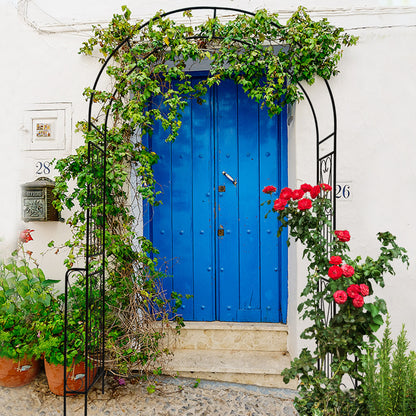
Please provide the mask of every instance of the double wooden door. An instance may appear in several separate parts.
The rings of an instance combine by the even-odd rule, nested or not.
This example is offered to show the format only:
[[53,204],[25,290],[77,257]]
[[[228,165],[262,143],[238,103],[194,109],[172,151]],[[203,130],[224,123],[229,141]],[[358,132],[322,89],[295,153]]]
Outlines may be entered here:
[[[159,251],[159,266],[166,271],[165,288],[167,293],[172,291],[193,296],[185,300],[180,311],[185,320],[205,321],[285,322],[287,306],[287,246],[284,238],[276,239],[277,223],[275,215],[264,216],[271,206],[260,204],[268,198],[261,192],[264,186],[272,184],[278,187],[287,186],[287,135],[285,110],[279,117],[272,117],[230,80],[210,89],[203,104],[191,101],[184,111],[180,133],[174,143],[165,143],[166,132],[157,124],[148,145],[161,157],[154,169],[161,204],[149,211],[145,223],[145,232]],[[192,81],[199,81],[196,75]]]

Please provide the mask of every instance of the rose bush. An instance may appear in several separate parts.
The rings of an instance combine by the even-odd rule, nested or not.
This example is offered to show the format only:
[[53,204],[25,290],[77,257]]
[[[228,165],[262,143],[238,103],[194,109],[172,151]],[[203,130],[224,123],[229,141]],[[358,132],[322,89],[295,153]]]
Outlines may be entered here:
[[[301,294],[302,300],[297,309],[302,318],[312,323],[301,333],[301,338],[315,340],[315,349],[304,348],[298,357],[293,360],[290,368],[283,371],[285,383],[291,378],[299,378],[299,395],[295,400],[295,406],[301,415],[342,415],[367,414],[361,384],[363,378],[366,346],[375,341],[375,333],[383,323],[383,317],[387,312],[385,301],[373,295],[375,286],[384,286],[384,275],[388,273],[393,274],[392,260],[398,259],[408,265],[408,259],[405,249],[398,246],[393,235],[388,232],[378,233],[378,239],[382,245],[377,259],[366,257],[364,262],[360,257],[352,258],[348,255],[351,236],[348,230],[333,230],[330,219],[332,208],[330,194],[332,187],[327,184],[310,185],[303,183],[299,189],[283,188],[275,201],[266,201],[277,215],[280,225],[278,235],[279,237],[284,227],[288,227],[289,237],[303,244],[305,257],[309,262],[306,284]],[[354,390],[344,389],[345,376],[349,376],[358,387]]]

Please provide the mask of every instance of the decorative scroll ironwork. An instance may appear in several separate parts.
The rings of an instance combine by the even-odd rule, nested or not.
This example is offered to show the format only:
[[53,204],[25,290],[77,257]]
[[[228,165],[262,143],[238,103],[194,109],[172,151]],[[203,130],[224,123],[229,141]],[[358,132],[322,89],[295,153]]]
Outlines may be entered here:
[[[67,403],[66,399],[68,395],[83,394],[85,398],[84,405],[84,414],[87,415],[88,408],[87,404],[88,394],[93,385],[101,379],[102,385],[102,392],[104,392],[104,352],[105,334],[104,330],[105,322],[105,179],[106,159],[105,146],[102,148],[90,142],[88,146],[88,162],[90,177],[94,179],[87,186],[87,198],[88,206],[86,220],[86,263],[85,268],[73,268],[67,271],[65,281],[65,316],[64,339],[65,343],[64,352],[64,415],[67,415]],[[70,352],[74,347],[75,341],[82,349],[84,368],[84,373],[75,375],[81,382],[77,388],[72,387],[71,380],[74,376],[73,371],[68,371],[75,364],[68,359]],[[72,335],[80,333],[79,326],[83,328],[81,332],[83,339],[78,339]],[[74,320],[77,327],[73,328]]]

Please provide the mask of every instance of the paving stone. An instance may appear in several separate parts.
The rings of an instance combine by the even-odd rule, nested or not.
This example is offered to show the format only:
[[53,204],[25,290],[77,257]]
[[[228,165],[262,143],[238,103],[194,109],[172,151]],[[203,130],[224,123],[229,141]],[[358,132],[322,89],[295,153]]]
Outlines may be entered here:
[[[196,381],[189,379],[179,379],[162,377],[156,381],[156,392],[152,394],[147,393],[146,384],[137,382],[116,388],[111,379],[106,380],[106,387],[104,395],[100,390],[94,390],[90,393],[88,415],[93,416],[111,415],[116,416],[216,416],[296,416],[297,414],[293,407],[294,391],[285,389],[267,388],[223,382],[217,382],[201,380],[198,387],[193,387]],[[63,398],[56,396],[49,391],[45,376],[42,374],[30,385],[13,389],[0,387],[0,416],[62,416]],[[84,396],[67,397],[68,409],[68,416],[84,416]]]

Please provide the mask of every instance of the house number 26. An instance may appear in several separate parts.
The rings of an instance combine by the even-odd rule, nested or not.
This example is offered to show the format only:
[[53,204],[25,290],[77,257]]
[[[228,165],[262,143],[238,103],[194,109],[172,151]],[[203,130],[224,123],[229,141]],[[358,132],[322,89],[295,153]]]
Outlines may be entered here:
[[39,175],[47,175],[51,173],[51,171],[50,162],[46,161],[37,161],[36,164],[36,174]]
[[350,199],[351,195],[351,186],[348,184],[337,184],[336,187],[336,198],[338,199],[342,199],[346,200]]

